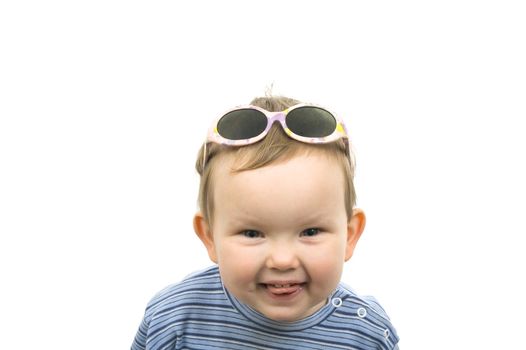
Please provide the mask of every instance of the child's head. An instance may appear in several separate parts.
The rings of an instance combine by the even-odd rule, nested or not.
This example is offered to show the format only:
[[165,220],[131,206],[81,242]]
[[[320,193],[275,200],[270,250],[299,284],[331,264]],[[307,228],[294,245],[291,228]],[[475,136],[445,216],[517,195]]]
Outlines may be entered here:
[[[245,146],[231,146],[211,143],[201,149],[196,166],[201,178],[199,201],[201,211],[195,215],[194,224],[196,232],[207,248],[211,260],[218,264],[225,288],[238,299],[271,319],[290,322],[307,317],[322,307],[339,282],[344,262],[350,258],[365,224],[364,213],[354,208],[353,163],[346,140],[341,138],[330,143],[314,144],[296,141],[286,134],[278,123],[274,123],[269,132],[261,141]],[[281,111],[299,103],[293,99],[270,97],[255,99],[250,103],[270,111]]]

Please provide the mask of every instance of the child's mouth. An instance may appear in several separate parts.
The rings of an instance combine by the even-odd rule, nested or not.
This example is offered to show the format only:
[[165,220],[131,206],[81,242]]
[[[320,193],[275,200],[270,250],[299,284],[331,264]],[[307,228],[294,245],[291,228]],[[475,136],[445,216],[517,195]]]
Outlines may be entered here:
[[263,285],[272,295],[279,296],[285,296],[294,294],[302,290],[305,283],[288,283],[286,284],[263,284]]

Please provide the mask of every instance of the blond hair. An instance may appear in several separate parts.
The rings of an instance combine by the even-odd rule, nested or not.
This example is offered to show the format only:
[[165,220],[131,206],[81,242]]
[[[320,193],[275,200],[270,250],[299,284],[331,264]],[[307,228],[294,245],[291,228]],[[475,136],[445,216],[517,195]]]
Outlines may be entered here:
[[[260,168],[278,161],[285,161],[302,152],[307,152],[315,150],[320,150],[335,159],[341,166],[344,176],[345,205],[348,219],[352,218],[352,210],[356,202],[356,197],[353,180],[354,176],[354,158],[349,145],[341,139],[331,143],[314,145],[297,141],[287,136],[280,125],[275,123],[264,138],[256,143],[241,147],[226,146],[214,143],[202,146],[197,154],[196,169],[201,178],[198,199],[198,205],[205,220],[211,227],[213,219],[214,201],[213,195],[214,185],[213,176],[215,163],[224,155],[231,154],[235,156],[231,171],[233,173]],[[272,112],[282,111],[301,102],[284,96],[268,96],[253,99],[249,104],[260,107]]]

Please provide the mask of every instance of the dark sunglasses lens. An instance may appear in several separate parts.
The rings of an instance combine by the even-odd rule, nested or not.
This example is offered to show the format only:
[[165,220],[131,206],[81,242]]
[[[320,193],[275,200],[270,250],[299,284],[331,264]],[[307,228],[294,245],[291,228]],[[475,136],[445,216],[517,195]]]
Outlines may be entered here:
[[253,109],[240,109],[228,113],[221,118],[218,123],[217,126],[218,133],[224,138],[232,140],[239,140],[248,139],[259,135],[267,128],[267,117],[260,111]]
[[309,106],[297,108],[289,112],[286,117],[286,123],[289,129],[295,134],[306,137],[325,137],[330,135],[335,131],[337,123],[335,117],[327,111],[321,108]]

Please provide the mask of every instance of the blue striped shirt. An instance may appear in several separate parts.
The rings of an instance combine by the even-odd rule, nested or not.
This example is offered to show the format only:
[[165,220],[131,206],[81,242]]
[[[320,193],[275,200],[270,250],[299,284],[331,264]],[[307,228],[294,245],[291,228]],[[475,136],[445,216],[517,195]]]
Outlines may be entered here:
[[131,350],[198,349],[300,349],[304,350],[327,349],[381,350],[398,349],[398,336],[384,310],[372,297],[359,297],[348,287],[342,284],[331,294],[326,305],[309,317],[295,322],[285,323],[271,320],[239,301],[224,288],[216,265],[205,270],[192,274],[179,283],[170,286],[161,291],[148,303],[143,320],[132,345]]

